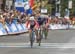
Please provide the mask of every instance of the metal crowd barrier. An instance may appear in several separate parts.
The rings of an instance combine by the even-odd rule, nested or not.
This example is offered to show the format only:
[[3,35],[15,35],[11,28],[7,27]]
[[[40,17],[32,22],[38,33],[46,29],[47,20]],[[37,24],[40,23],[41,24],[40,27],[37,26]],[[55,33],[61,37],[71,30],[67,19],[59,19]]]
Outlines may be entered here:
[[0,24],[0,35],[6,35],[13,34],[17,34],[25,32],[29,31],[28,30],[25,26],[25,24],[15,24],[17,23],[7,24],[6,24],[4,29],[4,27],[1,22]]
[[[28,30],[25,25],[26,24],[21,23],[21,24],[14,23],[10,24],[6,24],[5,27],[5,29],[2,23],[0,23],[0,33],[1,37],[3,35],[15,34],[24,33],[22,32],[27,32]],[[50,24],[49,29],[53,30],[64,29],[75,29],[75,26],[73,25],[68,25],[70,24],[65,25],[61,24]]]
[[62,30],[71,29],[75,29],[75,25],[67,24],[66,25],[62,24],[50,24],[50,25],[49,29],[54,30],[59,30],[57,29]]

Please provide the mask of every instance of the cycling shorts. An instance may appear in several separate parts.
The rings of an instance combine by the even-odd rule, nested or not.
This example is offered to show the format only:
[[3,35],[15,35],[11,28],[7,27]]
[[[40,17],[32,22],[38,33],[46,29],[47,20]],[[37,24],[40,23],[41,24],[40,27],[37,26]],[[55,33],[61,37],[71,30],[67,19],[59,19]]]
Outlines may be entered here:
[[35,27],[36,23],[33,21],[31,21],[30,24],[30,29],[33,29]]
[[48,19],[44,18],[38,18],[37,23],[38,21],[39,26],[40,25],[46,24]]

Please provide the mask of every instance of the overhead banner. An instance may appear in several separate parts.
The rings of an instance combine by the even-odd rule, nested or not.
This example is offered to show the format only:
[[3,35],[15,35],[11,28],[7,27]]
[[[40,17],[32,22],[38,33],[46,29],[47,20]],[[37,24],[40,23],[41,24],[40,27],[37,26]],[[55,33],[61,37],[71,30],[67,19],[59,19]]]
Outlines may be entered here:
[[28,0],[15,0],[15,7],[18,11],[23,12],[24,12],[24,9],[25,3],[28,3]]
[[41,9],[41,13],[47,13],[47,9]]
[[23,0],[17,0],[14,2],[23,2]]

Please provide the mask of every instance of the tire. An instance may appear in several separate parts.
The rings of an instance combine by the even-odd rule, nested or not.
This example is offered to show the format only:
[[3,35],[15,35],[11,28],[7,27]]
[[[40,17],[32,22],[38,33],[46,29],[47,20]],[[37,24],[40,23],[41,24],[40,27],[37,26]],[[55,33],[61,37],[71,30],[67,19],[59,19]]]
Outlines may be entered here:
[[30,36],[30,41],[31,49],[33,47],[34,37],[34,33],[33,30]]
[[33,46],[33,41],[31,40],[30,44],[31,42],[31,49]]
[[41,44],[41,39],[39,42],[39,47]]
[[45,27],[43,33],[44,33],[45,39],[47,39],[48,33],[48,31]]
[[42,35],[42,31],[40,30],[39,34],[40,36],[38,40],[39,46],[41,45]]

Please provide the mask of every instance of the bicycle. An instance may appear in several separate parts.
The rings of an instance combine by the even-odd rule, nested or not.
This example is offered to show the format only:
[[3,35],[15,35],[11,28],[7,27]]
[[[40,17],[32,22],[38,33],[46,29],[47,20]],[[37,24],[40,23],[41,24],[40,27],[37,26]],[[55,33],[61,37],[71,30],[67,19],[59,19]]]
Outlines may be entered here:
[[35,39],[35,35],[34,30],[33,28],[32,31],[30,35],[30,41],[31,49],[33,47],[33,43]]
[[39,44],[39,47],[41,45],[41,41],[43,37],[43,33],[41,25],[38,31],[39,37],[37,40]]

